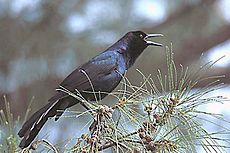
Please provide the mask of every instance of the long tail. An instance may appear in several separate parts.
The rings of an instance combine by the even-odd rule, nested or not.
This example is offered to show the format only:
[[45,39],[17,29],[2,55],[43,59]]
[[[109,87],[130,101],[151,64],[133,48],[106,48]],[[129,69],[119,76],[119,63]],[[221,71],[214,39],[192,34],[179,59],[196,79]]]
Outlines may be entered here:
[[[63,113],[65,109],[73,105],[73,102],[71,99],[67,98],[63,98],[63,94],[59,93],[56,94],[56,95],[49,100],[49,103],[32,115],[24,124],[21,129],[18,133],[19,137],[23,137],[19,145],[20,148],[24,148],[29,146],[30,144],[34,139],[37,135],[48,119],[48,118],[56,116],[55,120],[57,120]],[[76,102],[74,103],[75,105],[76,103]]]

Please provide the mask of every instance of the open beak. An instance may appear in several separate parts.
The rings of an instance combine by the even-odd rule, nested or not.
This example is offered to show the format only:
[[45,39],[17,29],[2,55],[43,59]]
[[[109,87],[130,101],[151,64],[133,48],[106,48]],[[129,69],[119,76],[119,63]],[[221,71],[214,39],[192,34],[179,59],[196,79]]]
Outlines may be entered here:
[[146,39],[153,37],[161,37],[164,35],[160,34],[147,34],[147,36],[143,39],[146,41],[147,45],[160,46],[162,47],[163,45],[159,43],[157,43]]

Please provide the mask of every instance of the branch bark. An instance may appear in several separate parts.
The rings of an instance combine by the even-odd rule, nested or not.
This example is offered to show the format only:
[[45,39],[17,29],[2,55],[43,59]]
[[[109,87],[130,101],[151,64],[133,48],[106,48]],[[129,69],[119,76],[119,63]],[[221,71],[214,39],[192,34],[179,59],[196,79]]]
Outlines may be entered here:
[[204,37],[196,36],[188,40],[184,43],[184,45],[177,49],[177,53],[178,52],[181,54],[177,54],[176,59],[175,61],[179,64],[186,65],[190,64],[193,61],[198,58],[199,58],[200,55],[205,52],[219,44],[224,42],[229,39],[230,39],[230,24],[226,24],[228,25],[224,25],[223,27],[216,31],[212,34]]

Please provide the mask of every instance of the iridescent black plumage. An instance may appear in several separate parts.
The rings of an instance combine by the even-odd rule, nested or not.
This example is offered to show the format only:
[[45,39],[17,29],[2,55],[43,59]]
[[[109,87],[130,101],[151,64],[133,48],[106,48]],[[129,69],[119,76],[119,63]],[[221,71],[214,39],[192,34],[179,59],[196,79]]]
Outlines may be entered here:
[[[160,34],[146,34],[140,31],[133,31],[129,32],[114,44],[106,50],[89,61],[76,69],[70,75],[66,77],[60,85],[65,88],[72,92],[76,89],[81,92],[85,99],[91,101],[95,101],[95,95],[84,92],[85,91],[92,91],[92,85],[95,92],[110,93],[119,83],[126,70],[132,66],[137,58],[144,50],[147,46],[151,45],[158,46],[162,45],[148,40],[146,38],[152,37],[163,36]],[[75,99],[62,92],[57,92],[54,96],[49,99],[49,103],[32,115],[24,124],[18,134],[21,137],[23,137],[19,146],[23,148],[27,147],[34,139],[45,123],[49,117],[54,117],[55,115],[55,120],[59,119],[65,109],[74,105],[78,103],[77,99]],[[100,97],[102,99],[107,95],[105,94],[101,94]]]

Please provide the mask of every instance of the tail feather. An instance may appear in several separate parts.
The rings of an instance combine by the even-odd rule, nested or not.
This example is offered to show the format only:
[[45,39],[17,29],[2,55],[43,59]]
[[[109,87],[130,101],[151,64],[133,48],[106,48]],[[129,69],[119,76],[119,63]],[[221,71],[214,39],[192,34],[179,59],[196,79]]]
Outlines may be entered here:
[[57,111],[58,102],[60,101],[57,101],[51,105],[50,104],[50,103],[48,104],[37,112],[24,124],[22,128],[19,132],[18,135],[23,138],[20,143],[19,146],[20,148],[24,148],[29,146],[29,145],[34,139],[38,133],[44,125],[50,116],[51,117],[55,116],[55,115]]
[[23,137],[26,133],[28,130],[29,129],[30,129],[39,117],[50,107],[52,103],[49,103],[46,105],[38,111],[31,116],[23,125],[21,129],[18,133],[19,137]]
[[59,107],[55,116],[55,121],[57,121],[64,112],[64,110],[68,107],[70,107],[69,102],[64,102],[60,105],[59,106]]
[[49,98],[49,103],[43,107],[31,116],[28,121],[26,121],[22,127],[22,128],[18,133],[19,137],[23,137],[19,145],[20,148],[24,148],[29,146],[30,144],[34,139],[37,135],[48,119],[49,117],[53,117],[56,116],[55,119],[55,121],[59,119],[60,117],[68,107],[70,107],[76,104],[77,104],[77,102],[75,98],[71,97],[66,97],[66,94],[64,94],[60,92],[61,93],[58,93],[50,99]]
[[[62,115],[65,109],[73,105],[73,100],[70,105],[69,98],[68,98],[61,93],[59,94],[57,94],[49,100],[49,103],[32,115],[24,124],[21,129],[18,133],[19,137],[23,137],[19,145],[20,148],[24,148],[29,146],[30,144],[34,139],[44,125],[50,116],[51,117],[58,116],[54,119],[56,120]],[[57,111],[60,110],[62,111]]]
[[32,128],[26,131],[25,135],[24,136],[19,145],[20,148],[24,148],[29,146],[30,144],[34,139],[37,135],[39,131],[40,131],[42,127],[48,119],[48,117],[43,117],[43,118],[40,122],[36,122]]

